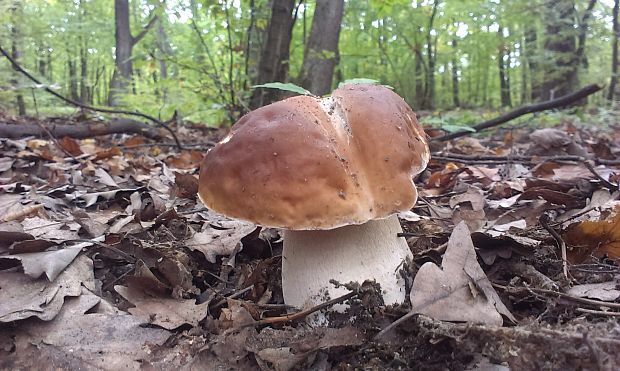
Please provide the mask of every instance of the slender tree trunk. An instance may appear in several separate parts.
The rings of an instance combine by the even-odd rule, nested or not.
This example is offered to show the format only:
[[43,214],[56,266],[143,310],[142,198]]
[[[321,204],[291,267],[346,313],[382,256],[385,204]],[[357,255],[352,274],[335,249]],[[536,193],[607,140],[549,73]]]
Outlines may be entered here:
[[575,89],[578,83],[578,67],[579,59],[576,52],[576,33],[575,26],[576,12],[573,0],[546,0],[546,12],[545,16],[546,32],[545,49],[549,57],[545,59],[545,78],[542,88],[541,100],[550,100],[569,93]]
[[[454,107],[460,107],[459,92],[459,83],[458,72],[459,68],[458,57],[457,36],[455,34],[452,39],[452,47],[453,51],[452,62],[452,99]],[[458,27],[458,23],[456,26]]]
[[427,72],[427,77],[426,79],[427,83],[425,107],[429,109],[433,109],[435,105],[435,69],[436,59],[435,52],[433,49],[433,44],[432,33],[434,21],[440,1],[439,0],[435,0],[433,4],[431,16],[429,20],[428,28],[427,33],[427,63],[428,67]]
[[[69,95],[71,99],[75,101],[79,101],[78,85],[77,62],[71,57],[67,60],[69,83]],[[73,52],[68,52],[69,56]]]
[[134,36],[131,33],[129,16],[130,18],[128,0],[115,0],[115,69],[110,84],[108,103],[111,107],[118,104],[118,94],[127,93],[133,70],[132,59],[132,49],[146,34],[153,25],[157,19],[157,16],[152,16],[149,22],[141,31],[138,35]]
[[509,79],[507,70],[509,66],[509,61],[504,61],[509,54],[503,35],[503,27],[500,26],[498,32],[498,36],[500,43],[498,51],[498,62],[499,76],[500,86],[501,106],[504,107],[511,106],[510,87]]
[[533,101],[540,100],[542,95],[542,91],[541,76],[539,76],[539,64],[536,58],[537,46],[537,32],[535,26],[531,24],[526,26],[524,34],[524,56],[527,62],[527,65],[530,89],[529,94],[527,94],[527,101]]
[[85,46],[80,48],[80,102],[87,104],[91,102],[91,99],[89,94],[88,79],[88,54]]
[[309,37],[305,48],[303,61],[298,79],[300,85],[316,95],[322,95],[330,93],[334,70],[336,65],[339,37],[344,7],[344,0],[316,0],[316,4]]
[[588,60],[584,53],[585,49],[586,39],[589,19],[591,15],[593,7],[595,6],[597,0],[589,0],[588,5],[583,15],[579,24],[579,30],[577,46],[576,55],[579,61],[579,65],[586,69],[588,68]]
[[[20,61],[21,53],[18,46],[21,41],[21,37],[19,29],[17,25],[19,16],[21,16],[21,12],[20,3],[16,2],[11,9],[12,22],[11,27],[11,56],[16,62]],[[16,69],[15,73],[15,77],[10,80],[11,84],[15,87],[16,97],[15,95],[17,110],[19,115],[26,115],[26,107],[24,98],[19,87],[19,73]]]
[[[295,0],[273,0],[271,17],[268,28],[266,41],[263,46],[258,69],[257,84],[262,84],[270,82],[286,82],[288,75],[289,50],[292,34],[292,28],[294,20],[293,15],[293,11],[295,7]],[[260,88],[253,91],[250,103],[250,108],[254,109],[278,100],[280,93],[277,89],[264,89]]]
[[619,59],[618,56],[618,45],[620,38],[620,28],[618,20],[619,8],[620,0],[615,0],[613,10],[613,33],[611,67],[611,80],[607,97],[610,100],[620,100],[620,92],[617,88],[619,75],[618,74]]

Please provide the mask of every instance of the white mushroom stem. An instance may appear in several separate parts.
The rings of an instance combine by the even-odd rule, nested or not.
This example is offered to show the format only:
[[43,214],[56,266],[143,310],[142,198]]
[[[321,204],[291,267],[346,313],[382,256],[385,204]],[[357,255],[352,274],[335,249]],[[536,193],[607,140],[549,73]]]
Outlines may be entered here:
[[344,288],[335,288],[329,281],[333,279],[341,283],[356,281],[360,283],[366,280],[376,280],[381,286],[384,301],[387,305],[405,302],[405,284],[399,273],[403,263],[411,254],[405,239],[396,235],[402,231],[397,215],[393,215],[385,219],[373,220],[361,225],[347,226],[331,230],[293,231],[285,230],[282,270],[282,284],[285,303],[300,308],[315,305],[326,300],[326,292],[332,299],[349,292]]

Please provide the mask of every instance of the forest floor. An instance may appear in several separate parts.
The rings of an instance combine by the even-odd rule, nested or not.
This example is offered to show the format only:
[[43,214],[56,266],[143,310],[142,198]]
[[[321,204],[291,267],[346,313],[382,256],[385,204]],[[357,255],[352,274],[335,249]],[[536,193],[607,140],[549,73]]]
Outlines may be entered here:
[[[88,139],[0,139],[0,369],[289,370],[417,369],[540,370],[611,370],[620,368],[620,123],[617,116],[596,109],[583,114],[559,113],[541,115],[485,135],[431,143],[433,157],[426,171],[416,181],[421,196],[415,208],[399,216],[414,258],[404,272],[412,300],[398,307],[385,307],[374,284],[351,285],[346,313],[331,313],[328,327],[307,327],[305,312],[291,320],[282,301],[280,270],[282,242],[278,229],[263,229],[211,213],[196,199],[198,166],[206,150],[226,134],[226,130],[187,124],[173,128],[188,149],[183,150],[137,135],[111,135]],[[426,281],[437,287],[455,287],[439,298],[436,291],[415,290]],[[4,122],[31,123],[35,120],[1,115]],[[458,259],[474,250],[478,259]],[[407,319],[386,328],[405,315]]]

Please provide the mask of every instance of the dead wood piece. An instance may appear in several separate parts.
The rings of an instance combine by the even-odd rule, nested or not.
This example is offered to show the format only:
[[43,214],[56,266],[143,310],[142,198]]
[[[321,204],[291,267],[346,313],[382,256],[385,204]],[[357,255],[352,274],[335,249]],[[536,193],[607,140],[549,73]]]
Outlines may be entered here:
[[57,138],[68,137],[80,139],[111,134],[139,134],[151,139],[157,140],[161,140],[163,137],[157,129],[150,125],[134,120],[122,118],[114,118],[109,121],[104,122],[98,121],[89,121],[78,124],[16,124],[0,123],[0,137],[5,138],[21,138],[31,136],[43,138],[47,138],[50,134]]
[[[477,132],[493,127],[497,126],[504,123],[526,114],[557,108],[569,105],[574,103],[602,89],[602,87],[596,84],[591,84],[577,91],[555,99],[535,104],[525,105],[514,110],[487,121],[483,122],[472,127]],[[445,141],[472,134],[472,131],[460,131],[437,137],[431,138],[431,141]]]

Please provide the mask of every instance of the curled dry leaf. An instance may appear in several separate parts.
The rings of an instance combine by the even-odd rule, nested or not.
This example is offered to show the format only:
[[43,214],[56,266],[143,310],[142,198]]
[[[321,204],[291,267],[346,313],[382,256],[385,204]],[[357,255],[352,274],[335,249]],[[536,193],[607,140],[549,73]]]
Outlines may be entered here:
[[411,292],[412,312],[424,314],[436,319],[448,321],[460,321],[501,326],[502,322],[501,314],[516,322],[509,310],[503,304],[477,261],[473,243],[468,229],[465,223],[461,222],[455,228],[448,242],[447,250],[444,255],[441,269],[431,262],[423,264],[414,280]]
[[216,263],[216,257],[222,255],[232,255],[236,250],[240,251],[241,239],[251,233],[256,229],[256,225],[247,222],[230,220],[225,223],[222,223],[224,228],[215,228],[210,224],[205,224],[206,228],[202,231],[195,234],[186,242],[186,246],[192,250],[197,250],[203,253],[208,261],[212,263]]
[[614,206],[612,210],[601,213],[599,220],[588,220],[570,225],[564,232],[563,237],[568,246],[573,248],[568,253],[568,259],[573,263],[580,263],[585,261],[591,257],[599,257],[607,256],[620,262],[620,202],[614,201]]
[[198,305],[195,299],[182,300],[163,296],[153,296],[145,291],[141,286],[137,285],[131,287],[115,286],[114,288],[118,293],[135,306],[134,308],[130,308],[129,312],[145,323],[150,323],[169,330],[172,330],[184,324],[190,324],[195,326],[208,315],[208,302]]
[[55,369],[78,370],[141,370],[153,347],[162,345],[170,335],[168,331],[161,329],[141,326],[141,321],[130,315],[124,314],[95,313],[86,314],[100,299],[92,295],[83,295],[78,298],[69,299],[58,317],[49,322],[25,322],[8,330],[10,338],[14,341],[14,351],[4,354],[0,348],[0,369]]
[[52,319],[60,312],[66,296],[79,296],[81,292],[81,287],[85,286],[94,292],[93,262],[87,257],[82,255],[77,258],[51,283],[46,279],[42,278],[34,280],[20,272],[0,272],[0,322],[11,322],[34,316],[47,321]]
[[33,278],[39,278],[44,272],[49,281],[54,281],[57,277],[75,258],[86,244],[80,244],[79,246],[75,246],[68,248],[52,251],[47,251],[0,256],[0,262],[4,261],[6,263],[11,260],[19,261],[25,274]]
[[578,285],[571,288],[566,292],[570,295],[588,298],[611,302],[617,301],[620,297],[620,282],[617,280],[599,283]]

